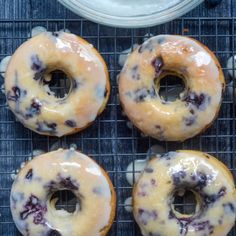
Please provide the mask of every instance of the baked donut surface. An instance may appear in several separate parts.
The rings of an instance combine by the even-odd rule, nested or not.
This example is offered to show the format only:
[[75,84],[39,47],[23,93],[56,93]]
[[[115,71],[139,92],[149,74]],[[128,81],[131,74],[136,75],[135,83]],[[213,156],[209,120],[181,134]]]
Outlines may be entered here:
[[[19,173],[12,187],[10,199],[12,216],[15,223],[20,232],[25,236],[33,235],[34,236],[83,236],[87,235],[96,236],[102,236],[106,235],[112,224],[114,219],[116,202],[116,197],[114,189],[110,179],[103,169],[91,159],[85,155],[74,150],[65,150],[59,149],[58,151],[54,151],[37,157],[30,161],[25,166]],[[55,192],[61,190],[69,190],[73,192],[77,199],[76,208],[74,212],[70,213],[64,210],[56,210],[55,205],[57,200],[51,198]]]
[[[210,235],[219,236],[226,236],[235,223],[236,211],[236,192],[233,177],[225,165],[209,154],[195,151],[184,151],[170,152],[161,156],[154,157],[150,160],[134,188],[133,193],[133,206],[134,216],[144,236],[156,235],[167,236],[173,235],[174,236],[206,236]],[[192,191],[196,198],[196,206],[195,213],[188,215],[176,211],[173,205],[175,192],[185,190]]]
[[[46,135],[61,136],[77,132],[83,129],[92,123],[95,119],[104,109],[108,100],[110,92],[110,85],[108,73],[106,65],[103,59],[93,46],[81,38],[72,34],[61,32],[44,32],[32,38],[21,45],[14,53],[7,68],[5,79],[6,98],[10,108],[17,117],[25,126],[38,133]],[[71,81],[69,94],[62,98],[58,98],[50,93],[46,87],[51,77],[51,73],[56,70],[63,71]]]
[[[120,74],[119,81],[119,92],[121,104],[128,117],[134,124],[138,128],[145,134],[160,140],[173,141],[183,141],[196,135],[205,130],[213,121],[217,116],[220,106],[225,85],[224,77],[219,62],[212,52],[199,42],[193,39],[187,37],[170,35],[160,35],[151,38],[145,42],[130,54]],[[161,79],[168,75],[175,75],[182,79],[185,85],[185,89],[175,101],[165,101],[159,94]]]

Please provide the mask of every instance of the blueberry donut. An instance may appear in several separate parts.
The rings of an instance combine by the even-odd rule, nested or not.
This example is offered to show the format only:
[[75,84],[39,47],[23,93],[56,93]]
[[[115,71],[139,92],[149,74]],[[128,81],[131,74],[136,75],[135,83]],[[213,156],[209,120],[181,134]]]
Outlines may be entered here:
[[[94,236],[102,236],[106,235],[112,224],[114,219],[116,202],[116,197],[114,189],[110,179],[103,169],[91,159],[83,154],[73,150],[67,150],[59,149],[58,151],[54,151],[37,157],[26,164],[24,168],[20,171],[16,179],[13,184],[11,191],[10,202],[13,219],[19,231],[25,236],[83,236],[87,235]],[[70,213],[62,209],[56,211],[55,206],[58,199],[51,199],[54,193],[61,190],[70,190],[76,196],[77,200],[76,208],[74,212]]]
[[[121,104],[125,112],[134,125],[138,128],[145,134],[159,140],[174,141],[183,141],[196,135],[203,131],[211,124],[218,114],[222,98],[222,94],[225,87],[224,77],[219,62],[212,52],[199,42],[193,39],[187,37],[170,35],[159,35],[146,41],[129,56],[120,74],[119,81],[119,91]],[[173,75],[179,77],[185,85],[185,89],[175,101],[166,101],[159,95],[160,83],[161,79],[169,75]]]
[[[206,236],[210,235],[219,236],[226,236],[235,223],[236,213],[236,192],[233,177],[225,165],[209,154],[195,151],[179,151],[175,152],[170,152],[161,156],[153,157],[147,165],[134,188],[133,193],[134,216],[141,229],[143,236]],[[178,212],[173,205],[174,197],[177,192],[186,190],[190,191],[195,195],[196,201],[195,213],[189,215]]]
[[[61,136],[74,133],[83,129],[93,122],[97,116],[103,111],[107,103],[110,91],[110,86],[108,73],[106,65],[99,53],[89,43],[77,36],[72,34],[61,32],[44,32],[32,38],[21,45],[13,55],[7,68],[5,80],[6,97],[10,108],[23,125],[36,132],[41,134],[53,136]],[[71,81],[70,92],[63,98],[58,98],[51,93],[47,88],[51,78],[51,73],[58,70],[64,72]]]

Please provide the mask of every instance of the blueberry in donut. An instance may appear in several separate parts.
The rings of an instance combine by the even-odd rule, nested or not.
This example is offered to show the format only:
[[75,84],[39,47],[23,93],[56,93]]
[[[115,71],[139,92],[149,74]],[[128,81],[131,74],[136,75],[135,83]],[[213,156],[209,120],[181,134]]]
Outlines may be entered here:
[[[196,135],[203,131],[210,126],[218,114],[225,86],[225,82],[222,70],[216,57],[212,52],[199,42],[193,39],[181,36],[167,35],[160,35],[151,38],[143,43],[140,47],[133,51],[128,58],[120,74],[119,81],[119,92],[121,104],[125,112],[134,125],[145,134],[160,140],[173,141],[183,141]],[[182,80],[186,88],[175,101],[166,101],[159,95],[160,87],[160,81],[168,75],[176,76]]]

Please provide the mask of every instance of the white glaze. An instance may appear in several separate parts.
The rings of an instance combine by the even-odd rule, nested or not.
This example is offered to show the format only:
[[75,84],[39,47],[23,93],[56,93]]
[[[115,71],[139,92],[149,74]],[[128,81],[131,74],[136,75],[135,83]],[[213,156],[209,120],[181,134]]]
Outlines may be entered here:
[[61,29],[58,31],[62,32],[71,33],[71,31],[69,29],[65,28],[66,29]]
[[[119,94],[120,102],[124,110],[128,117],[135,126],[145,134],[159,140],[172,141],[183,141],[198,134],[207,128],[213,122],[217,115],[220,107],[225,84],[224,77],[218,61],[214,55],[205,47],[199,42],[188,37],[169,35],[158,35],[147,40],[138,48],[130,54],[120,74],[119,81]],[[159,96],[160,84],[160,80],[168,74],[176,75],[182,77],[185,84],[185,88],[184,92],[180,94],[180,98],[173,101],[165,101]]]
[[2,76],[5,77],[5,73],[8,65],[11,58],[11,56],[7,56],[5,57],[1,60],[0,67],[0,71]]
[[[61,149],[39,156],[28,162],[20,172],[13,184],[11,192],[11,209],[13,218],[19,231],[25,236],[30,234],[35,236],[48,235],[54,235],[53,233],[59,232],[61,236],[73,236],[84,235],[99,236],[105,234],[101,230],[108,226],[114,214],[114,192],[111,188],[111,183],[97,164],[91,159],[81,153],[77,152],[73,148],[68,150]],[[67,189],[72,191],[78,198],[81,202],[81,210],[78,204],[75,212],[69,213],[64,210],[56,210],[55,207],[56,200],[49,201],[51,194],[62,189]],[[27,211],[26,205],[31,201],[31,211]]]
[[[185,151],[170,152],[160,157],[153,157],[146,167],[136,185],[133,192],[134,216],[141,229],[143,236],[157,235],[168,236],[172,235],[179,236],[200,236],[205,235],[226,236],[234,224],[236,216],[236,192],[232,174],[229,171],[226,166],[215,158],[205,153],[194,151]],[[197,211],[192,215],[182,214],[173,209],[173,194],[180,189],[184,189],[193,191],[197,197]]]
[[40,149],[35,149],[34,151],[33,149],[32,156],[33,157],[38,156],[43,154],[46,152]]
[[18,174],[19,170],[13,170],[10,175],[11,179],[14,180],[17,178],[17,172]]
[[236,55],[232,56],[228,59],[227,64],[227,70],[230,75],[232,78],[236,78],[236,56],[234,56]]
[[145,167],[147,163],[147,160],[143,160],[139,159],[140,160],[135,160],[135,161],[130,163],[127,168],[126,171],[126,179],[130,185],[132,185],[137,181],[140,176],[142,171]]
[[123,67],[130,53],[134,50],[139,46],[138,44],[134,44],[132,47],[125,50],[120,53],[118,60],[118,64]]
[[147,163],[150,157],[154,156],[152,155],[157,155],[162,154],[166,151],[165,150],[162,146],[158,145],[154,145],[150,147],[147,152],[147,156],[146,159],[139,159],[132,162],[127,166],[126,171],[126,179],[128,183],[132,186],[139,178]]
[[151,34],[153,33],[148,33],[144,35],[143,42],[144,42],[155,35]]
[[2,84],[0,90],[4,95],[5,93],[5,88],[4,84]]
[[124,207],[127,212],[132,212],[133,211],[132,202],[132,197],[128,197],[130,198],[126,198],[124,203]]
[[41,26],[37,26],[33,28],[32,27],[31,33],[27,36],[32,37],[34,37],[40,34],[41,33],[48,31],[47,30],[45,27]]
[[[10,108],[20,121],[27,127],[41,134],[56,136],[61,136],[77,132],[86,127],[94,121],[97,115],[101,113],[105,107],[108,99],[110,88],[109,80],[106,66],[104,61],[95,49],[88,43],[75,35],[62,32],[50,33],[52,32],[44,32],[32,38],[20,46],[13,55],[8,67],[5,80],[6,97]],[[71,77],[72,85],[68,96],[62,99],[58,98],[47,92],[42,85],[45,81],[43,79],[44,74],[48,80],[50,72],[58,69],[63,71]]]

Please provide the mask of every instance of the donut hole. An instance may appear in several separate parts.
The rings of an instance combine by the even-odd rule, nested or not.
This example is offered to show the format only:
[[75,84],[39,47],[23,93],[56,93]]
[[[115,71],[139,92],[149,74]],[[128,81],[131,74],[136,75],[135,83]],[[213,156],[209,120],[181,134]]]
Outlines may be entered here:
[[44,75],[43,82],[44,89],[45,89],[48,94],[48,95],[52,95],[58,98],[66,98],[69,93],[71,89],[72,84],[70,79],[67,74],[60,70],[54,70]]
[[159,86],[159,95],[161,98],[161,99],[165,101],[172,102],[180,98],[181,92],[182,94],[185,90],[185,86],[184,79],[181,75],[167,74],[161,78]]
[[53,208],[54,208],[57,210],[64,210],[68,212],[68,213],[72,213],[76,211],[79,207],[80,210],[80,202],[72,191],[68,190],[61,190],[59,191],[55,191],[57,192],[53,193],[50,199],[50,202]]
[[177,215],[186,215],[191,216],[196,214],[199,208],[197,199],[196,198],[197,196],[195,195],[197,194],[190,190],[180,189],[176,191],[175,192],[173,196],[174,199],[173,200],[172,207],[171,205],[173,212]]

